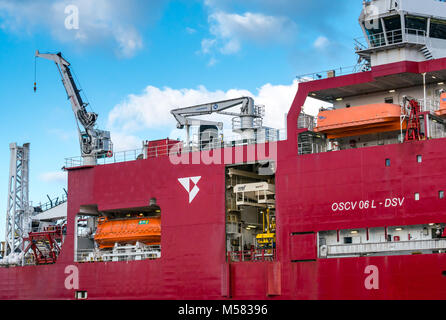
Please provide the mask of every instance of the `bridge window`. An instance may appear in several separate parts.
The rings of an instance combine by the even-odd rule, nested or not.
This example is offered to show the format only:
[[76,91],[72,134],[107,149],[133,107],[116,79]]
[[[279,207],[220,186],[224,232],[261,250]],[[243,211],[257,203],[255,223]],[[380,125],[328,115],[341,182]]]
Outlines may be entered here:
[[401,29],[401,16],[399,15],[394,15],[396,16],[392,16],[384,18],[384,22],[385,26],[387,32]]
[[349,244],[353,243],[353,238],[351,237],[344,237],[344,244]]
[[371,46],[374,47],[381,46],[385,45],[385,39],[382,25],[381,20],[371,20],[363,23],[364,28],[367,34],[370,41]]
[[430,37],[440,39],[446,39],[446,21],[442,20],[436,20],[432,19],[431,21],[430,30]]
[[377,20],[372,20],[364,22],[364,26],[366,31],[368,35],[372,35],[382,33],[383,31],[381,20],[375,21]]
[[405,19],[407,33],[417,35],[423,35],[423,30],[425,35],[427,28],[427,18],[423,17],[411,16],[406,16]]
[[393,16],[384,18],[384,22],[386,30],[387,40],[389,44],[399,43],[402,42],[401,20],[401,16],[399,15],[395,15],[397,16]]

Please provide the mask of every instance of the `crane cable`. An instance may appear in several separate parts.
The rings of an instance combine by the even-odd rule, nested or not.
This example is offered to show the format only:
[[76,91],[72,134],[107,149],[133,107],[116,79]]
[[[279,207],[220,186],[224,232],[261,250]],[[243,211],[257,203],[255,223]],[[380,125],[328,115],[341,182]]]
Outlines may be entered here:
[[36,92],[37,88],[37,79],[36,81],[37,73],[37,56],[35,56],[34,74],[34,92]]
[[71,71],[72,74],[76,83],[77,83],[80,91],[84,97],[87,104],[92,112],[94,112],[94,110],[90,103],[90,102],[79,80],[75,71],[74,72],[74,68],[72,68]]

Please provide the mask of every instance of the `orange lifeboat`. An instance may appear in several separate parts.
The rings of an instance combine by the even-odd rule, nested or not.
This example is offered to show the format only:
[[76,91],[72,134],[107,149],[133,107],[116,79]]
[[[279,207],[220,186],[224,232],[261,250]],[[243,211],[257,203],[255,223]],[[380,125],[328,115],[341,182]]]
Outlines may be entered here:
[[439,110],[435,111],[435,114],[438,116],[442,117],[446,117],[446,93],[442,93],[440,97],[440,106]]
[[[314,131],[317,132],[327,134],[328,139],[332,139],[352,136],[356,136],[375,133],[396,131],[401,129],[400,121],[401,111],[401,106],[395,104],[382,103],[378,104],[374,104],[334,110],[321,111],[318,116],[317,126]],[[406,123],[403,123],[403,129],[406,129]]]
[[94,239],[101,249],[114,247],[115,243],[122,244],[134,244],[138,241],[147,245],[160,245],[161,239],[161,217],[151,217],[149,218],[145,217],[125,219],[115,219],[111,220],[101,216],[98,221],[98,225]]

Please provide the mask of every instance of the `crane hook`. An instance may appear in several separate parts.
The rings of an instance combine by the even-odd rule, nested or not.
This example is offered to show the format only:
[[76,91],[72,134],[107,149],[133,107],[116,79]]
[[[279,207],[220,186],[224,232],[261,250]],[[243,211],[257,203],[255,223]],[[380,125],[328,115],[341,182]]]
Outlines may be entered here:
[[34,91],[36,94],[37,87],[37,83],[36,85],[37,79],[36,81],[37,73],[37,57],[35,57],[35,63],[34,78]]

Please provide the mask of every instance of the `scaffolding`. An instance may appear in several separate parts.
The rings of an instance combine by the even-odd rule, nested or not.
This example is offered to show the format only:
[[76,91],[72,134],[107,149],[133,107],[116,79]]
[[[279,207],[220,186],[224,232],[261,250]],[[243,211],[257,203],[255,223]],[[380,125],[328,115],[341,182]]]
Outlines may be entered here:
[[28,233],[31,229],[31,217],[32,211],[29,205],[29,162],[30,144],[27,143],[20,147],[15,143],[10,143],[10,168],[7,207],[6,217],[5,250],[5,256],[12,254],[20,254],[23,250],[24,240],[28,235]]

